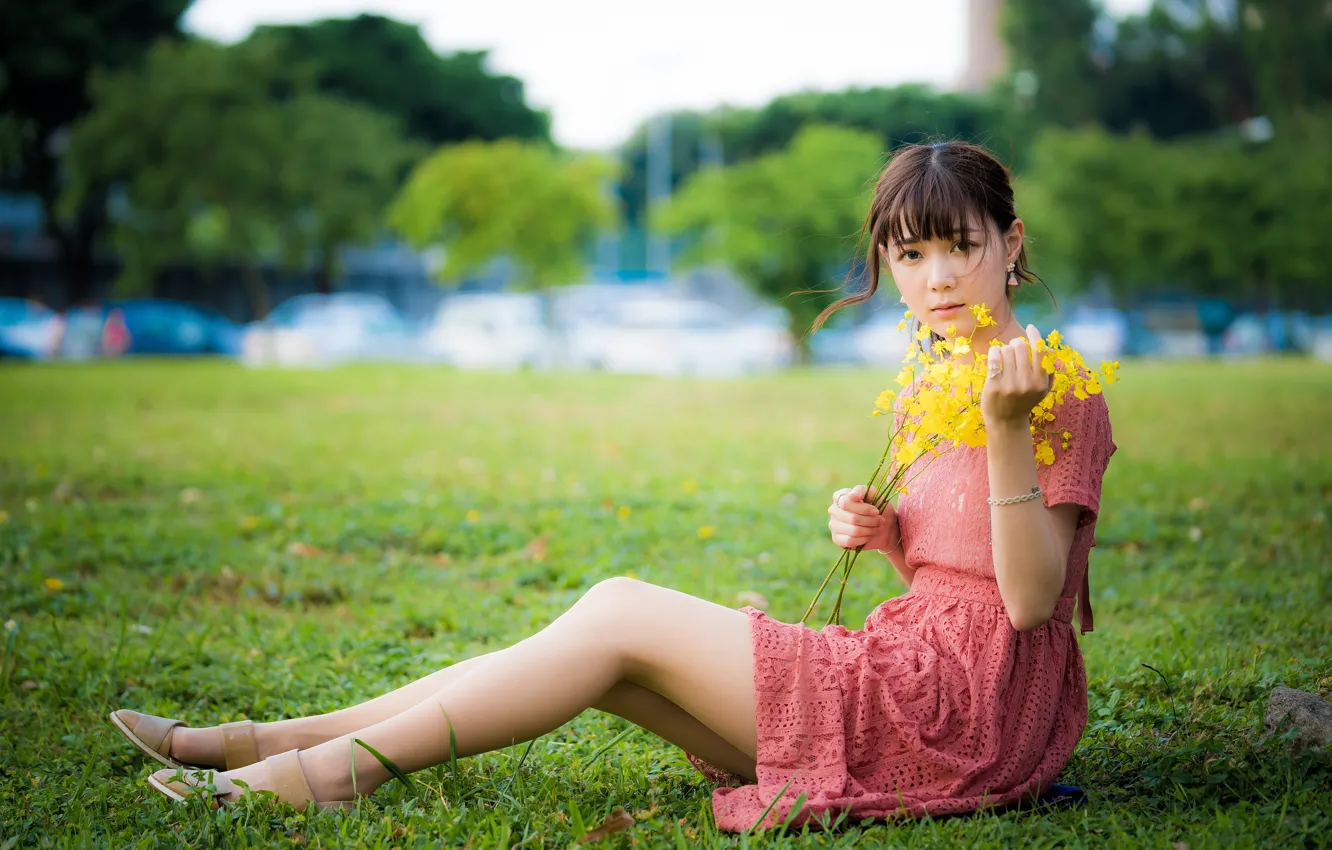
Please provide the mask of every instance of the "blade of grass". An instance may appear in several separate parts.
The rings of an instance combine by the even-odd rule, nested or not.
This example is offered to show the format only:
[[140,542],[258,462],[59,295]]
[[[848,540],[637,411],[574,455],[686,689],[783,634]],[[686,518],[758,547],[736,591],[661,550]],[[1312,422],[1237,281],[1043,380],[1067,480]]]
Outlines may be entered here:
[[454,796],[458,797],[458,777],[456,751],[456,738],[453,725],[441,703],[441,711],[444,716],[449,728],[449,735],[450,771],[454,788]]
[[624,730],[609,741],[604,744],[579,764],[578,769],[580,772],[589,764],[617,743],[636,731],[636,727],[630,727]]
[[806,792],[801,792],[796,799],[791,809],[779,829],[784,830],[788,828],[791,823],[801,810],[807,797]]
[[742,833],[742,839],[747,836],[760,825],[772,809],[794,780],[795,776],[793,775],[774,797],[752,825]]
[[502,796],[507,795],[508,790],[517,776],[537,739],[535,738],[529,741],[518,763],[501,793]]
[[385,768],[395,778],[401,782],[410,790],[415,790],[415,783],[393,762],[361,739],[355,737],[353,741],[363,747],[375,757]]

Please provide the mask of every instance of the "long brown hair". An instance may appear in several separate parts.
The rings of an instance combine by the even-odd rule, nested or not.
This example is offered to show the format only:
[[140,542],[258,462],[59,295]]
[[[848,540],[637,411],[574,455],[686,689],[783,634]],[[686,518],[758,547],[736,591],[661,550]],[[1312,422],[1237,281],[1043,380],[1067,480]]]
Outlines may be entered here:
[[[931,144],[912,144],[903,147],[893,156],[877,180],[872,202],[861,233],[861,242],[868,240],[866,287],[829,305],[813,322],[811,332],[818,330],[836,310],[869,300],[876,292],[881,268],[881,249],[904,240],[907,234],[916,239],[952,238],[955,234],[967,232],[969,221],[993,222],[1002,237],[1017,217],[1009,172],[997,158],[984,148],[957,140]],[[1030,270],[1025,246],[1021,248],[1013,271],[1022,283],[1044,282]],[[1004,287],[1010,302],[1019,287]]]

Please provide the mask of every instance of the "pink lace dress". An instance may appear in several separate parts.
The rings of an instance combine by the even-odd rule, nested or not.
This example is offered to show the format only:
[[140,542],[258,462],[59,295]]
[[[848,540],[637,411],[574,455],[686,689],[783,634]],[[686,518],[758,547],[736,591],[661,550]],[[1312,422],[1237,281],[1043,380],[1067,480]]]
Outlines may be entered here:
[[[1023,634],[1010,624],[994,578],[986,450],[958,447],[931,462],[900,500],[898,510],[908,564],[916,570],[909,593],[878,604],[860,630],[831,625],[820,630],[777,621],[751,606],[742,609],[751,616],[758,739],[757,784],[750,784],[687,753],[690,762],[717,784],[712,800],[717,827],[735,832],[749,828],[789,782],[764,824],[780,824],[802,792],[807,798],[792,824],[847,811],[851,824],[865,818],[956,813],[1011,804],[1042,794],[1054,781],[1074,749],[1087,721],[1087,687],[1083,662],[1071,622],[1076,595],[1082,632],[1092,630],[1087,574],[1103,475],[1114,450],[1107,405],[1100,394],[1058,406],[1055,427],[1073,434],[1068,450],[1056,446],[1056,463],[1037,467],[1046,505],[1074,502],[1083,508],[1069,556],[1065,588],[1050,622]],[[893,568],[871,552],[858,563],[853,582],[888,581]]]

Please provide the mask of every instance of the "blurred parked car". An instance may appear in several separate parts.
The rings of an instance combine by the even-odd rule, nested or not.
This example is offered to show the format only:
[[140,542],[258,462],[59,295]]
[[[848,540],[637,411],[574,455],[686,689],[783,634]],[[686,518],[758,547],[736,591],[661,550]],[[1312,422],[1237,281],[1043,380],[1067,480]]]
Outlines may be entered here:
[[1060,330],[1068,345],[1080,352],[1089,367],[1096,368],[1102,360],[1115,360],[1124,354],[1129,328],[1128,318],[1120,311],[1112,308],[1080,308],[1073,311]]
[[900,331],[896,328],[904,319],[904,310],[894,309],[882,309],[872,314],[867,321],[857,327],[852,333],[854,349],[864,363],[885,366],[896,366],[901,364],[908,348],[912,343],[911,322],[907,322],[907,328]]
[[541,296],[533,293],[480,293],[453,296],[442,301],[433,320],[424,333],[423,344],[427,356],[464,368],[516,369],[521,368],[545,368],[553,365],[555,336],[548,327],[546,305]]
[[416,360],[421,356],[418,333],[388,301],[379,296],[361,293],[302,294],[281,303],[264,320],[247,325],[243,334],[241,358],[248,365],[322,365],[355,360]]
[[64,313],[64,329],[58,351],[60,358],[71,359],[128,355],[207,355],[236,356],[240,347],[240,327],[213,308],[165,299],[129,299],[108,301],[73,307]]
[[778,369],[792,362],[794,345],[784,320],[765,310],[735,322],[722,307],[705,301],[661,298],[637,298],[616,305],[611,322],[588,322],[569,336],[570,359],[575,367],[605,370],[609,372],[666,375],[738,375],[756,371]]
[[0,358],[45,359],[55,355],[64,329],[64,321],[58,314],[38,302],[26,299],[2,297],[0,301]]

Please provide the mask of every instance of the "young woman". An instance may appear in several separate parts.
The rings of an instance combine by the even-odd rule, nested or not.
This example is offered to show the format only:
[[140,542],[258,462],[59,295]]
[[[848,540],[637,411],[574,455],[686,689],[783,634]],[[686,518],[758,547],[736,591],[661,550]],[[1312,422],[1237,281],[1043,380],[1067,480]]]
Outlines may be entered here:
[[[1102,395],[1061,405],[1055,427],[1073,437],[1052,466],[1037,466],[1027,416],[1050,386],[1029,355],[1037,333],[1016,323],[1009,302],[1020,281],[1031,281],[1007,171],[990,154],[972,145],[946,143],[904,148],[879,178],[868,219],[870,287],[827,311],[872,297],[884,261],[903,302],[936,334],[970,335],[978,346],[999,339],[982,397],[988,447],[955,449],[931,463],[897,505],[877,512],[863,486],[837,491],[828,512],[832,540],[841,547],[880,550],[911,589],[877,605],[861,630],[782,623],[751,607],[737,610],[625,577],[603,580],[542,631],[508,648],[463,661],[363,704],[320,716],[199,728],[122,709],[110,719],[135,745],[165,764],[228,769],[213,779],[217,799],[233,800],[243,792],[238,780],[297,804],[343,805],[353,797],[351,738],[360,738],[409,773],[449,760],[451,722],[459,757],[510,746],[549,732],[591,707],[619,715],[682,747],[694,765],[721,786],[713,792],[714,815],[721,829],[746,830],[785,787],[765,823],[783,822],[798,794],[807,799],[792,823],[846,811],[852,819],[960,812],[1032,798],[1048,789],[1070,755],[1086,723],[1086,679],[1071,616],[1077,591],[1083,631],[1091,629],[1086,577],[1102,478],[1114,446]],[[198,791],[210,776],[173,769],[153,773],[152,786],[177,800]],[[355,761],[355,793],[370,794],[391,776],[363,750]],[[988,306],[998,324],[977,329],[969,305]],[[862,569],[860,581],[889,580]]]

